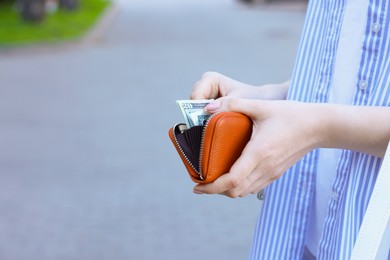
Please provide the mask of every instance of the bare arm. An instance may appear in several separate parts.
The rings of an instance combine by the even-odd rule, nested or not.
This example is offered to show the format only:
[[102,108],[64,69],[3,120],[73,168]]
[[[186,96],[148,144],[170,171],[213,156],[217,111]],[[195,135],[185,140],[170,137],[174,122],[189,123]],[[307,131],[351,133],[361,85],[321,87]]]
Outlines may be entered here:
[[379,157],[383,157],[390,137],[390,107],[349,106],[333,105],[328,105],[322,104],[323,108],[319,108],[324,112],[321,120],[324,126],[323,130],[327,132],[323,134],[323,137],[319,146],[324,147],[329,147],[353,150],[373,155]]

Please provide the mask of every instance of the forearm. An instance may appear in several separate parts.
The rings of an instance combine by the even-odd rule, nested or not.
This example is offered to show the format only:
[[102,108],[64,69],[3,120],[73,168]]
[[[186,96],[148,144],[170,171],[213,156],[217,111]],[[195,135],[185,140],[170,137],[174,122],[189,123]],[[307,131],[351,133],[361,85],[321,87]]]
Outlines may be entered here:
[[226,96],[239,98],[252,99],[275,100],[285,100],[287,95],[288,90],[290,85],[290,80],[279,84],[268,84],[257,86],[252,85],[248,84],[226,77],[221,77],[217,85],[226,86],[226,88],[219,90],[221,91],[220,96]]
[[321,127],[323,132],[320,146],[323,147],[347,149],[365,153],[380,157],[383,157],[390,138],[390,107],[349,106],[342,105],[318,104],[323,108],[318,111],[318,115],[321,119],[322,123]]
[[272,84],[260,86],[259,89],[257,98],[259,99],[274,100],[285,100],[287,95],[288,90],[290,85],[290,80],[287,81],[280,84]]

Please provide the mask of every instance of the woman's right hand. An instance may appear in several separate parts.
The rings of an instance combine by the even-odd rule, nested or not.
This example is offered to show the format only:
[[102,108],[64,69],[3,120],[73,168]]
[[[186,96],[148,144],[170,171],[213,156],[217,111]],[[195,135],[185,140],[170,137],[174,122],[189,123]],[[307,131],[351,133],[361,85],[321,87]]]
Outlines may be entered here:
[[248,99],[261,99],[276,100],[285,99],[289,85],[289,81],[281,84],[273,84],[265,85],[258,87],[241,82],[237,81],[219,73],[215,72],[205,72],[199,81],[195,83],[191,95],[190,99],[217,99],[221,97],[237,98]]

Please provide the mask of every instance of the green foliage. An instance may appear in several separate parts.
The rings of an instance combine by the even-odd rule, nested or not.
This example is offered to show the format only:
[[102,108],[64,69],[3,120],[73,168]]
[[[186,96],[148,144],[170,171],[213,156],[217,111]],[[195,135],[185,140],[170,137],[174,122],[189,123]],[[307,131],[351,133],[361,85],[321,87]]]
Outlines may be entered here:
[[72,11],[59,10],[53,14],[47,14],[46,18],[41,23],[29,23],[22,20],[15,7],[14,2],[16,1],[4,0],[0,0],[0,46],[20,45],[24,44],[44,42],[57,42],[76,38],[80,36],[84,33],[94,24],[101,14],[110,3],[108,0],[80,0],[80,5],[78,10]]

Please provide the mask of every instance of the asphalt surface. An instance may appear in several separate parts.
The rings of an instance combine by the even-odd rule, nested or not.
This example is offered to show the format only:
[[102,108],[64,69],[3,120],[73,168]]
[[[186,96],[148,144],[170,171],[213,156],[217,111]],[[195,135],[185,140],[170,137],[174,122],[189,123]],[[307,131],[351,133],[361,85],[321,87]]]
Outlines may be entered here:
[[72,44],[0,51],[0,259],[10,260],[29,259],[138,259],[246,259],[255,223],[261,204],[254,196],[234,200],[221,196],[196,195],[192,193],[193,185],[167,136],[168,129],[182,119],[174,100],[187,98],[193,85],[206,70],[218,71],[240,80],[255,84],[284,81],[290,77],[304,17],[302,7],[280,5],[250,8],[229,0],[199,1],[129,1],[118,1],[118,12],[105,33],[93,42],[84,45]]

